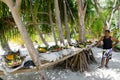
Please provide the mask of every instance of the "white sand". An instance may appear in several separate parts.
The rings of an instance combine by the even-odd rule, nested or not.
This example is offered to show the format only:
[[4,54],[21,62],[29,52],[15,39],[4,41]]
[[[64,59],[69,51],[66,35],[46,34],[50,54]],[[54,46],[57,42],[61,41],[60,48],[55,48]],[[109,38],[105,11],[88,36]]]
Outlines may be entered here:
[[[109,67],[111,68],[107,69],[105,68],[99,69],[97,68],[100,64],[102,52],[102,49],[97,48],[93,48],[93,51],[96,59],[98,63],[99,64],[94,64],[90,65],[90,70],[91,71],[82,73],[78,72],[73,72],[69,70],[60,70],[56,69],[54,70],[52,69],[46,70],[47,77],[50,78],[47,80],[119,80],[120,76],[120,52],[113,52],[113,57],[111,61],[110,59]],[[10,76],[3,76],[4,80],[39,80],[37,75],[36,74],[38,73],[30,73],[24,74],[24,73],[22,74],[17,74],[13,76],[14,75]]]

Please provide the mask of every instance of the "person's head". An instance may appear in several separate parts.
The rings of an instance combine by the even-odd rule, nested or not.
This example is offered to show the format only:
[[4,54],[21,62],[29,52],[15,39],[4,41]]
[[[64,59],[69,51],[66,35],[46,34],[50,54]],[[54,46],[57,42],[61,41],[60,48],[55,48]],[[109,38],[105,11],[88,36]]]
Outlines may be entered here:
[[105,30],[105,36],[110,36],[110,30]]

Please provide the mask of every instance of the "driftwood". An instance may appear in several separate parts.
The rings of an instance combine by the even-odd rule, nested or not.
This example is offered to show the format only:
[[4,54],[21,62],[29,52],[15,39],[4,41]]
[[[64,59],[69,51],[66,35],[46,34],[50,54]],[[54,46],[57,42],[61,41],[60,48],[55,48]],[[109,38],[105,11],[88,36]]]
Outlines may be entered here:
[[[43,70],[50,67],[55,65],[66,60],[67,59],[73,56],[74,56],[83,50],[84,49],[80,49],[76,51],[73,51],[73,54],[66,56],[60,59],[55,61],[56,62],[47,62],[49,61],[44,62],[41,66],[41,69],[39,70]],[[21,73],[30,72],[37,71],[36,67],[35,69],[23,69],[25,68],[18,70],[10,73],[10,74]],[[0,70],[0,75],[4,75],[5,74],[1,71]]]
[[59,66],[59,68],[70,69],[73,71],[78,71],[82,72],[90,70],[89,69],[89,65],[93,63],[97,63],[95,59],[91,49],[87,49],[89,50],[85,49],[83,50],[77,54],[69,58],[64,61],[62,61],[62,62],[57,64],[57,65],[54,66],[54,68],[58,68]]
[[[72,54],[65,56],[62,58],[54,62],[47,62],[41,65],[41,70],[43,70],[47,68],[51,68],[49,67],[54,66],[56,68],[57,67],[61,67],[65,69],[71,69],[73,71],[78,71],[82,72],[90,70],[89,69],[89,65],[93,63],[97,63],[95,59],[91,49],[86,50],[88,49],[80,49],[76,51],[73,51],[73,54]],[[12,74],[19,73],[30,72],[37,71],[37,69],[21,69],[19,70],[18,70],[14,72],[10,73]],[[0,72],[0,75],[4,75],[3,72]]]

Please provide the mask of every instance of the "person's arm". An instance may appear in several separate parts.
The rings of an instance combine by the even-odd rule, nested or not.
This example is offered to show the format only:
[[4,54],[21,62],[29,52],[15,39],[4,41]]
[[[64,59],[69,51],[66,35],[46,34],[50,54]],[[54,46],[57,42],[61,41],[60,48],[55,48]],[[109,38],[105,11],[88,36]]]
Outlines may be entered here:
[[115,42],[112,46],[113,49],[119,42],[119,40],[113,37],[112,36],[112,41]]
[[98,46],[103,39],[105,37],[101,37],[100,40],[93,46]]

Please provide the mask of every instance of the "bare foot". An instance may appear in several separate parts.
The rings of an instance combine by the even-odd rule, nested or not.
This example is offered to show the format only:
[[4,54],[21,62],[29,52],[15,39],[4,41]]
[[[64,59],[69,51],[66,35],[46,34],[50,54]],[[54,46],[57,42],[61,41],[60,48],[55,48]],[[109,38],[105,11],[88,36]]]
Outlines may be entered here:
[[109,66],[107,65],[104,66],[107,68],[109,68]]
[[100,68],[100,69],[104,67],[102,66],[97,67]]

